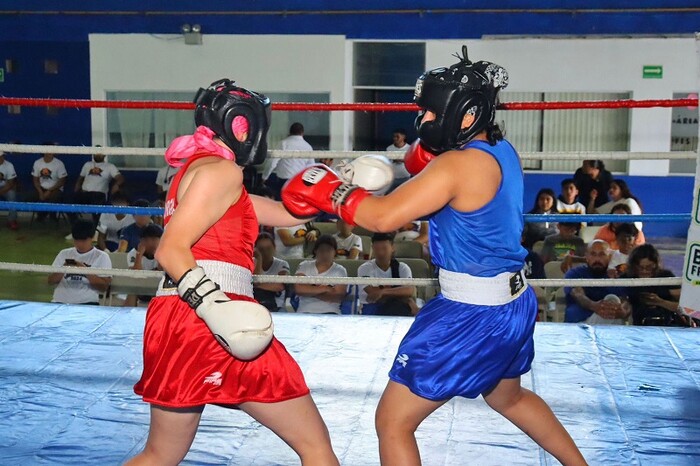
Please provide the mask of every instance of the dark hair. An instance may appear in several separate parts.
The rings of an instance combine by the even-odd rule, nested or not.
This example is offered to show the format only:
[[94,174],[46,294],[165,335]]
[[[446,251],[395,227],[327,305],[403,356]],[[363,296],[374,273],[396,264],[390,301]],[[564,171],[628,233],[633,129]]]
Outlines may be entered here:
[[656,272],[661,268],[661,261],[659,252],[652,244],[646,243],[647,244],[640,245],[636,247],[629,253],[627,262],[628,266],[628,275],[634,276],[635,272],[635,267],[638,266],[643,259],[647,259],[656,264]]
[[633,199],[639,206],[641,211],[642,207],[641,201],[637,197],[632,194],[628,185],[625,180],[619,179],[613,179],[610,184],[616,184],[620,188],[622,197],[626,199],[629,198]]
[[375,233],[372,235],[371,242],[373,243],[383,241],[388,241],[393,244],[394,240],[394,235],[391,233]]
[[[613,206],[611,210],[611,215],[615,210],[620,210],[624,211],[627,215],[631,215],[631,210],[629,206],[623,203],[618,203]],[[610,231],[614,232],[615,234],[617,230],[613,223],[615,222],[610,222],[608,223]],[[627,222],[618,222],[621,223],[629,223]]]
[[533,214],[537,214],[539,210],[538,203],[540,196],[545,195],[549,195],[553,201],[553,205],[549,212],[550,213],[557,213],[556,206],[556,200],[557,198],[553,190],[549,188],[543,188],[538,191],[535,199],[534,206],[528,213]]
[[491,123],[485,128],[486,134],[487,139],[490,145],[496,145],[500,141],[504,139],[505,131],[501,129],[498,123]]
[[575,182],[573,178],[567,178],[561,181],[561,187],[563,188],[567,186],[572,184],[575,186],[576,186]]
[[140,207],[145,208],[150,207],[150,203],[147,200],[143,199],[139,199],[135,201],[134,201],[131,206],[134,207]]
[[337,245],[337,241],[332,235],[322,234],[316,241],[313,248],[313,254],[315,258],[316,254],[319,247],[323,245],[327,245],[332,247],[335,252],[338,246]]
[[304,131],[304,127],[301,123],[297,122],[294,122],[290,127],[289,134],[292,135],[303,135]]
[[95,233],[95,226],[93,222],[86,220],[78,220],[73,224],[71,232],[73,239],[78,240],[84,240],[89,239],[93,237]]
[[603,161],[601,160],[584,160],[584,164],[588,165],[592,168],[598,169],[601,171],[605,171],[605,165]]
[[161,238],[163,233],[163,229],[159,226],[155,224],[149,224],[142,229],[140,233],[140,238]]
[[261,232],[256,239],[255,244],[256,247],[260,241],[264,240],[268,240],[272,242],[272,243],[274,247],[275,243],[273,236],[270,233],[266,232]]
[[615,230],[615,236],[624,235],[628,235],[636,237],[639,233],[638,229],[634,223],[621,223]]
[[120,191],[115,192],[117,193],[112,194],[111,199],[111,203],[114,204],[120,202],[124,203],[128,205],[129,201],[127,197]]
[[401,134],[405,137],[407,134],[406,130],[402,128],[398,128],[393,130],[392,134],[397,134],[395,133]]

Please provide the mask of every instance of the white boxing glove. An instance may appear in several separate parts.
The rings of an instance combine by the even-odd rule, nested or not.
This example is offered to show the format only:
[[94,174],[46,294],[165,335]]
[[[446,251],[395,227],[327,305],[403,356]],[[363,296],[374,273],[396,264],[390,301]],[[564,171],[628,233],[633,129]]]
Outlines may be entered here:
[[182,299],[188,303],[205,322],[217,340],[231,355],[241,360],[251,360],[260,355],[269,345],[272,340],[274,328],[270,312],[263,306],[254,302],[232,300],[222,292],[217,284],[207,277],[202,267],[198,266],[184,273],[177,285],[178,292]]
[[334,170],[345,183],[359,186],[372,193],[376,193],[384,190],[390,187],[394,179],[394,173],[391,161],[386,156],[370,154],[359,157],[350,161],[344,160],[338,163]]

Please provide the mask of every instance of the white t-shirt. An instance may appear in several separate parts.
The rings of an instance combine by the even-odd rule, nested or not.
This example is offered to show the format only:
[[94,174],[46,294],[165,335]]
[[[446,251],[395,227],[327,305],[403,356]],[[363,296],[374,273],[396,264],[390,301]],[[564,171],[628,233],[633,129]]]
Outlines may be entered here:
[[[149,259],[143,255],[141,262],[142,266],[142,270],[158,270],[159,265],[156,259]],[[129,268],[133,268],[135,264],[137,252],[137,249],[133,248],[132,250],[128,252],[127,257],[127,263]]]
[[[575,202],[572,204],[568,204],[564,202],[557,198],[556,204],[556,208],[558,212],[564,214],[586,214],[586,209],[584,205],[579,202]],[[583,227],[588,225],[584,222],[580,222]]]
[[[627,198],[616,201],[611,201],[602,205],[596,209],[599,214],[610,214],[614,206],[618,204],[623,204],[627,205],[630,209],[632,215],[641,215],[642,213],[641,209],[639,205],[634,199],[630,198]],[[634,222],[637,229],[641,231],[643,226],[642,222]]]
[[607,269],[618,269],[618,267],[623,266],[624,269],[626,269],[625,265],[627,265],[628,255],[623,253],[618,250],[612,250],[612,255]]
[[[283,159],[273,159],[270,165],[263,176],[266,179],[274,171],[280,179],[289,179],[309,166],[315,163],[314,158],[285,158]],[[293,151],[313,151],[312,146],[300,135],[291,135],[281,141],[280,146],[280,150]]]
[[[391,266],[386,270],[382,270],[376,263],[376,259],[372,259],[359,266],[357,274],[358,277],[383,278],[392,278]],[[399,278],[413,278],[410,267],[405,262],[399,262]],[[364,290],[364,287],[360,286],[359,293],[359,299],[361,304],[367,304],[367,294]]]
[[126,214],[120,221],[116,216],[116,214],[108,213],[104,213],[100,215],[98,224],[97,231],[105,235],[107,241],[118,243],[119,241],[119,232],[124,228],[134,223],[134,217],[130,214]]
[[[66,274],[58,284],[53,295],[52,302],[70,304],[79,304],[95,302],[99,302],[99,292],[91,287],[87,278],[85,275],[80,275]],[[107,253],[95,248],[85,253],[79,253],[75,247],[60,250],[53,262],[52,266],[61,266],[65,265],[65,259],[72,259],[84,263],[88,266],[96,268],[112,268],[111,261]]]
[[100,192],[107,194],[112,180],[121,174],[115,165],[107,162],[99,162],[89,161],[84,164],[79,175],[84,178],[81,189],[84,191],[91,192]]
[[[281,272],[286,272],[288,275],[290,271],[290,267],[288,262],[279,258],[273,257],[273,261],[270,267],[266,270],[262,270],[262,275],[280,275]],[[279,308],[284,308],[285,306],[286,295],[284,291],[280,293],[280,295],[275,298],[278,309]]]
[[41,187],[46,190],[52,189],[60,179],[67,177],[67,173],[64,164],[60,160],[55,158],[50,162],[46,162],[42,157],[34,162],[31,175],[34,177],[39,177]]
[[178,172],[180,168],[170,167],[172,166],[168,165],[158,170],[155,184],[161,187],[164,192],[167,192],[174,177]]
[[[405,167],[403,160],[392,160],[392,165],[395,179],[405,179],[410,177],[410,174]],[[410,145],[406,144],[402,147],[396,147],[393,143],[386,148],[386,151],[393,151],[406,153],[405,152],[409,149]]]
[[[329,313],[333,313],[340,314],[340,304],[326,301],[313,297],[309,297],[299,296],[299,305],[298,312],[303,313],[314,313],[318,314]],[[297,268],[297,275],[312,276],[337,277],[347,277],[347,272],[345,268],[335,262],[325,273],[319,273],[314,260],[302,261]]]
[[7,181],[17,178],[17,175],[13,164],[5,160],[0,166],[0,188],[4,187]]
[[287,230],[293,236],[301,230],[304,235],[307,233],[306,226],[302,224],[291,227],[277,227],[274,229],[275,233],[275,240],[276,254],[278,257],[289,258],[303,258],[304,252],[304,242],[297,245],[288,247],[283,244],[278,233],[281,230]]
[[337,255],[340,258],[349,256],[351,249],[356,248],[360,250],[360,256],[362,256],[362,239],[357,235],[352,233],[346,238],[341,238],[338,233],[337,233],[332,236],[336,239],[338,247],[337,248]]

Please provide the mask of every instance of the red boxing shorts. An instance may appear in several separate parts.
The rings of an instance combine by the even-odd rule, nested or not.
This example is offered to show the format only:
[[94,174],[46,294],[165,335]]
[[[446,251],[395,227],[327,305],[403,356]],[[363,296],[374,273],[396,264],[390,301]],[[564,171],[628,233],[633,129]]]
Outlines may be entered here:
[[[300,368],[286,349],[275,337],[263,355],[252,361],[240,361],[229,354],[216,340],[204,322],[179,296],[161,296],[151,300],[146,316],[143,351],[144,366],[141,378],[134,387],[135,393],[143,397],[146,402],[165,407],[182,408],[211,404],[234,405],[249,401],[270,403],[283,401],[307,395],[309,391]],[[227,294],[233,300],[255,301],[250,297]]]

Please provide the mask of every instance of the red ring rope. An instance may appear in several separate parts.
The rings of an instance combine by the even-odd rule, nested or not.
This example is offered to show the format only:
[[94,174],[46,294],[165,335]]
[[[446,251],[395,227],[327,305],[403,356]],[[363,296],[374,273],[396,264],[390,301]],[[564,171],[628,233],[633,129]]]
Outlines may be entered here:
[[[512,102],[502,104],[497,108],[507,110],[552,110],[585,109],[651,108],[656,107],[698,107],[698,98],[688,98],[686,99],[629,100],[595,101],[528,102]],[[148,109],[192,110],[195,104],[188,102],[156,101],[112,101],[81,99],[48,99],[0,97],[0,105],[9,105],[33,107],[88,108]],[[368,111],[372,112],[387,111],[417,111],[418,107],[412,103],[272,103],[272,109],[279,111]]]

